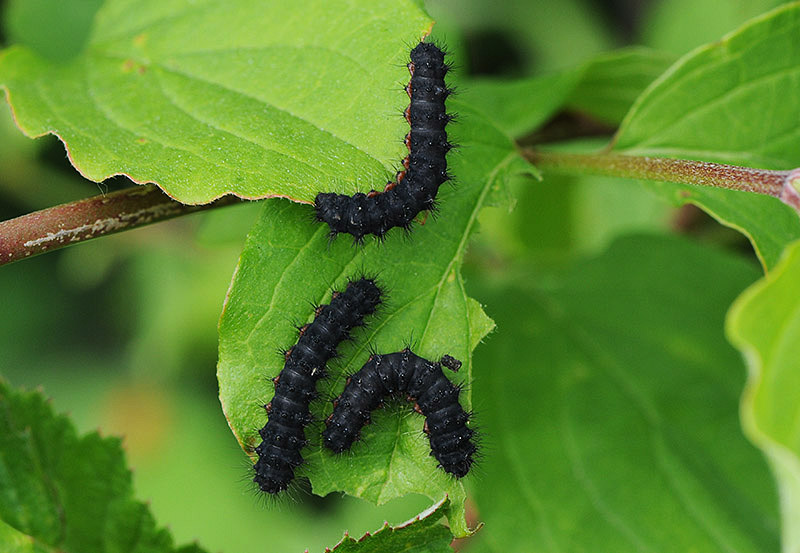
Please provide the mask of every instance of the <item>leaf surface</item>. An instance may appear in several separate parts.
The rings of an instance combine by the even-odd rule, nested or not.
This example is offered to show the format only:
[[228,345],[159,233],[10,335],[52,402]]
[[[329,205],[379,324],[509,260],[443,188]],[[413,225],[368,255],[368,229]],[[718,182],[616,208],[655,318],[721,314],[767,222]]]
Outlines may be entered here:
[[408,47],[427,33],[432,23],[413,1],[354,3],[343,0],[254,3],[242,0],[228,2],[177,0],[106,0],[91,20],[84,43],[67,61],[53,54],[52,47],[36,49],[33,29],[16,38],[21,41],[0,53],[0,87],[4,88],[19,127],[31,138],[53,132],[65,142],[72,163],[87,178],[98,181],[121,172],[137,182],[154,182],[183,203],[204,203],[229,192],[247,198],[282,196],[309,203],[320,190],[348,192],[382,187],[406,154],[402,139],[408,128],[401,115],[409,100],[401,90],[407,80]]
[[358,539],[347,536],[332,549],[336,553],[381,553],[389,551],[401,551],[411,553],[452,553],[449,545],[452,540],[452,536],[447,528],[437,522],[446,511],[447,500],[444,499],[416,517],[400,525],[392,527],[387,523],[376,532],[366,534]]
[[0,380],[0,510],[0,541],[9,553],[36,552],[64,553],[132,551],[202,553],[202,549],[195,545],[176,549],[167,530],[157,528],[148,507],[132,498],[131,475],[125,465],[123,453],[118,438],[102,438],[96,432],[78,437],[73,426],[65,417],[55,415],[49,405],[39,393],[19,393]]
[[766,455],[777,479],[781,500],[783,551],[790,552],[800,551],[800,243],[795,243],[788,248],[785,256],[771,274],[755,284],[739,297],[731,309],[727,321],[728,338],[743,352],[749,371],[749,376],[741,407],[744,430],[748,436]]
[[575,88],[567,99],[567,107],[590,115],[604,122],[615,125],[619,124],[640,94],[668,68],[674,60],[674,56],[642,47],[631,47],[599,55],[585,64],[583,74]]
[[560,110],[566,108],[577,110],[611,124],[618,124],[640,93],[668,67],[673,57],[645,48],[629,48],[599,55],[577,67],[555,73],[516,80],[478,79],[463,84],[463,98],[511,136],[518,137],[535,130]]
[[642,42],[651,47],[681,55],[693,48],[714,40],[723,34],[752,18],[782,4],[785,0],[680,0],[663,0],[646,11],[644,22],[640,25]]
[[488,445],[481,478],[476,481],[476,501],[487,527],[477,537],[480,551],[588,551],[616,553],[673,551],[761,553],[778,550],[777,496],[764,458],[742,436],[736,407],[745,375],[740,359],[724,339],[721,323],[730,301],[759,274],[752,263],[673,237],[635,236],[618,239],[603,255],[576,263],[565,271],[482,293],[500,330],[476,351],[474,397]]

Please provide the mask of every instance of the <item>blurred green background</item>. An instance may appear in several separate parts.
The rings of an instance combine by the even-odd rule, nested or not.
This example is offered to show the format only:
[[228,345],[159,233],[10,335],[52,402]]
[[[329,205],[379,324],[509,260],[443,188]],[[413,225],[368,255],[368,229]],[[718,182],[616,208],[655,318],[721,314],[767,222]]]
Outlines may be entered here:
[[[229,431],[218,402],[215,373],[217,319],[243,240],[260,207],[257,202],[188,217],[98,240],[0,268],[3,308],[0,317],[0,373],[14,385],[43,388],[58,412],[68,412],[81,430],[123,435],[138,498],[149,502],[158,522],[170,526],[178,543],[196,539],[211,551],[261,552],[267,535],[273,551],[319,551],[338,542],[346,528],[353,536],[378,528],[383,521],[401,522],[426,506],[426,499],[411,498],[377,509],[360,501],[335,497],[319,498],[303,493],[278,505],[264,505],[249,486],[247,461]],[[548,0],[536,1],[444,0],[427,3],[437,23],[436,32],[458,53],[457,67],[462,76],[522,76],[544,74],[581,63],[593,54],[630,44],[643,44],[679,55],[719,36],[779,2],[724,0]],[[604,249],[615,237],[635,230],[662,233],[678,230],[751,256],[746,242],[689,208],[678,213],[633,184],[614,180],[550,177],[546,185],[519,179],[517,210],[510,215],[489,209],[482,216],[483,229],[470,251],[465,272],[474,295],[484,304],[504,283],[522,273],[546,279],[552,270]],[[69,166],[62,144],[52,136],[30,141],[15,129],[7,106],[0,106],[0,220],[131,184],[122,177],[98,184],[84,180]],[[38,29],[36,48],[56,52],[80,47],[81,30],[101,0],[73,0],[64,3],[41,0],[7,0],[0,4],[0,41],[8,45],[25,29]],[[490,338],[477,352],[476,374],[497,355],[498,340]],[[489,315],[503,320],[515,307],[511,301],[485,307]],[[63,33],[47,31],[58,20]],[[481,388],[473,391],[480,411]]]

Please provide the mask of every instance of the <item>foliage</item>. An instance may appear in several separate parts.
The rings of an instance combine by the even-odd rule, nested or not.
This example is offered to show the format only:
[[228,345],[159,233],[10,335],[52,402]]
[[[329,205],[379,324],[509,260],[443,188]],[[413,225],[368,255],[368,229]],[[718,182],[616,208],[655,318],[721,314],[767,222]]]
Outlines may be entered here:
[[[408,343],[428,358],[448,353],[465,362],[455,379],[467,387],[464,407],[474,409],[483,440],[483,461],[464,482],[449,478],[430,457],[420,417],[391,406],[380,412],[351,452],[336,458],[314,441],[299,472],[317,496],[336,492],[390,506],[413,494],[428,497],[412,508],[421,515],[335,546],[340,551],[445,551],[452,537],[472,536],[471,548],[482,551],[800,551],[800,443],[796,423],[800,392],[796,346],[799,219],[792,210],[772,197],[681,185],[541,174],[517,154],[520,142],[542,140],[565,112],[618,131],[601,141],[538,145],[573,151],[594,147],[633,155],[666,156],[783,169],[800,166],[800,2],[790,2],[745,23],[757,7],[723,13],[730,34],[703,47],[673,24],[672,13],[687,2],[667,0],[650,15],[651,45],[608,52],[609,32],[586,11],[570,19],[514,4],[488,10],[477,1],[429,6],[444,15],[433,36],[451,47],[458,93],[447,104],[459,117],[447,130],[460,147],[447,158],[457,184],[439,191],[440,210],[406,236],[398,231],[360,248],[312,223],[308,204],[319,190],[346,192],[382,187],[404,157],[406,52],[434,24],[419,2],[256,2],[83,0],[67,13],[53,0],[13,0],[6,7],[8,47],[0,52],[0,80],[18,127],[30,138],[52,133],[63,140],[74,168],[93,181],[124,173],[136,182],[153,182],[183,203],[203,203],[227,193],[271,200],[207,215],[197,242],[192,229],[155,235],[147,253],[119,263],[132,275],[121,291],[140,290],[139,320],[124,363],[128,377],[166,390],[204,374],[182,362],[209,338],[201,328],[219,308],[226,276],[234,271],[219,323],[218,393],[229,427],[245,452],[255,446],[283,349],[295,341],[295,329],[352,276],[374,274],[387,290],[387,302],[333,364],[320,392],[333,397],[370,353],[397,351]],[[0,539],[18,551],[163,550],[174,549],[145,506],[135,501],[118,440],[78,434],[69,421],[53,414],[40,397],[2,384],[0,392]],[[481,21],[511,36],[535,28],[552,34],[519,42],[541,44],[545,72],[511,80],[468,76],[469,29]],[[269,527],[227,550],[302,549],[329,527],[357,536],[354,519],[279,511]],[[176,485],[177,511],[216,507],[212,482],[200,477],[216,434],[197,421],[198,440],[173,453],[199,497]],[[713,225],[691,239],[674,236],[671,210],[653,196],[678,204],[692,203],[750,239],[756,255],[748,259]],[[27,311],[51,274],[32,263],[31,276],[17,278],[11,304],[24,322],[52,317],[45,306]],[[69,274],[105,273],[121,254],[98,243],[64,252]],[[183,435],[169,424],[169,401],[133,406],[133,419]],[[3,373],[25,382],[12,366],[35,348],[9,340]],[[329,402],[315,402],[312,410],[320,422],[331,412]],[[23,144],[0,159],[33,159]],[[6,337],[25,324],[0,319]],[[226,246],[217,259],[211,252],[215,241]],[[168,282],[163,267],[183,276]],[[691,3],[713,12],[714,1]],[[41,32],[45,16],[54,30]]]
[[782,532],[785,551],[796,551],[800,546],[800,530],[796,523],[800,505],[800,432],[797,425],[800,407],[793,394],[785,391],[800,389],[798,365],[798,305],[797,275],[799,259],[798,243],[788,247],[780,265],[765,279],[752,287],[739,297],[730,311],[727,323],[728,334],[732,342],[743,351],[748,364],[749,375],[742,402],[742,418],[744,429],[753,442],[764,451],[776,476],[782,500]]
[[[698,49],[678,62],[651,85],[636,101],[620,127],[614,145],[615,149],[636,155],[682,157],[772,169],[789,169],[800,165],[800,153],[796,147],[800,131],[794,123],[800,111],[800,97],[792,93],[800,77],[800,12],[793,4],[758,18],[715,43]],[[787,243],[800,237],[800,221],[794,211],[774,200],[725,193],[712,189],[689,189],[685,187],[669,187],[669,192],[706,209],[722,222],[740,230],[752,240],[766,268],[773,267]]]
[[[755,267],[739,259],[676,238],[641,235],[617,240],[605,253],[560,271],[550,285],[520,279],[486,293],[500,332],[475,352],[476,387],[492,400],[481,411],[485,431],[495,442],[487,459],[485,477],[477,480],[475,492],[488,529],[502,533],[507,549],[586,551],[776,551],[776,498],[766,465],[739,432],[736,400],[744,380],[741,363],[722,335],[723,312],[739,291],[756,277]],[[527,536],[513,531],[518,520],[507,513],[535,522]],[[504,369],[503,380],[479,368],[487,366]]]
[[0,382],[0,405],[2,409],[0,432],[1,471],[0,472],[2,535],[4,550],[12,552],[115,551],[122,547],[130,551],[203,553],[197,545],[175,549],[168,531],[156,529],[151,515],[145,505],[133,500],[129,472],[123,461],[124,457],[118,438],[103,438],[96,433],[78,437],[70,422],[64,417],[55,416],[40,394],[15,392],[4,382]]

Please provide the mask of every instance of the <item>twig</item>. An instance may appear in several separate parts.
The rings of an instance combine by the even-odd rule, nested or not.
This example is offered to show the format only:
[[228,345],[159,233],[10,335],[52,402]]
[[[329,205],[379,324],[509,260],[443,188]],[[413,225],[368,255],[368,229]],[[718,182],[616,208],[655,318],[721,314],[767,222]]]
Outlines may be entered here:
[[199,211],[230,205],[242,201],[232,196],[226,196],[208,204],[195,206],[182,204],[170,198],[154,185],[138,186],[61,205],[28,214],[9,220],[0,222],[0,265],[6,264],[80,242]]

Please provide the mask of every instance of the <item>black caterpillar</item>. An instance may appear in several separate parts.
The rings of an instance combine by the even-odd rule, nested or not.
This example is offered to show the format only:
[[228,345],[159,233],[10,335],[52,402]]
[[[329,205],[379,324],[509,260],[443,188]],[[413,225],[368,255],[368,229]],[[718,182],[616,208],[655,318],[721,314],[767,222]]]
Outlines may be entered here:
[[446,155],[453,146],[448,140],[445,126],[453,117],[445,111],[445,100],[452,92],[443,80],[450,67],[444,61],[445,53],[433,44],[421,42],[411,50],[408,67],[411,77],[406,89],[411,101],[404,114],[411,128],[405,139],[410,154],[402,161],[403,168],[398,172],[394,181],[388,183],[383,192],[357,193],[353,197],[334,193],[319,193],[315,199],[315,216],[317,221],[328,223],[332,238],[339,233],[350,233],[356,242],[361,242],[368,233],[381,238],[392,228],[401,227],[407,231],[420,210],[435,210],[435,199],[440,185],[450,179],[447,169]]
[[363,278],[349,282],[344,292],[334,292],[330,304],[320,306],[316,309],[314,321],[300,328],[298,343],[286,351],[284,368],[273,381],[275,385],[275,395],[265,408],[269,416],[266,424],[259,432],[262,441],[255,449],[258,459],[254,466],[255,475],[253,479],[264,492],[276,494],[287,488],[294,476],[294,469],[303,462],[300,450],[307,444],[303,428],[313,420],[308,407],[310,402],[317,397],[316,382],[326,375],[326,363],[335,356],[338,345],[348,338],[351,330],[364,324],[364,318],[373,313],[381,301],[381,291],[372,279]]
[[442,365],[456,372],[461,367],[461,362],[449,356],[445,356],[438,362],[432,362],[418,356],[408,348],[392,354],[372,355],[365,365],[349,378],[342,394],[335,400],[333,413],[326,421],[327,426],[323,433],[323,445],[337,454],[348,450],[359,435],[361,428],[369,421],[371,412],[383,404],[384,397],[404,392],[415,404],[415,409],[426,417],[424,429],[428,435],[432,454],[439,462],[441,468],[457,477],[464,477],[470,469],[477,447],[472,439],[475,431],[466,426],[471,416],[464,411],[459,402],[460,387],[453,384],[442,372]]

